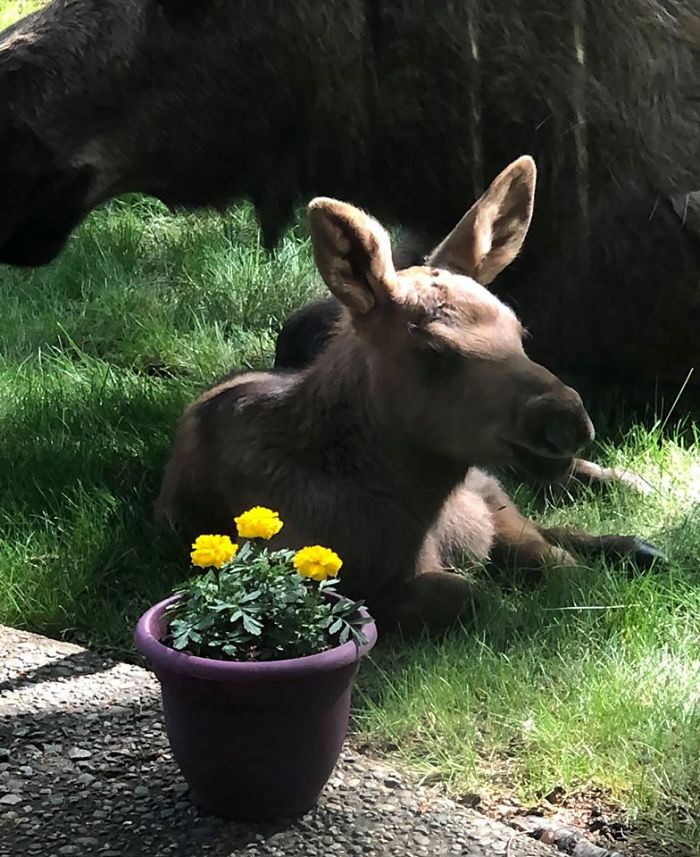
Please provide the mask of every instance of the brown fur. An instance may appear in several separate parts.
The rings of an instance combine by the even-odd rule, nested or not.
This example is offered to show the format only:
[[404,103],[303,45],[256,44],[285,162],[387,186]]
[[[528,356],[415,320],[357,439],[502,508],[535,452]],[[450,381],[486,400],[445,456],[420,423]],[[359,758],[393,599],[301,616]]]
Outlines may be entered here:
[[540,207],[526,252],[498,282],[498,294],[512,304],[534,336],[533,356],[560,371],[601,379],[644,380],[653,401],[655,379],[671,384],[671,396],[700,360],[700,246],[668,199],[700,189],[700,121],[697,96],[700,14],[696,0],[480,0],[280,2],[276,0],[56,0],[0,36],[0,188],[0,262],[35,265],[54,259],[79,221],[104,200],[129,190],[153,194],[171,205],[223,207],[242,197],[253,201],[268,245],[274,244],[299,201],[320,193],[347,199],[420,234],[426,250],[461,214],[464,200],[480,194],[484,175],[493,175],[521,151],[532,151],[541,167]]
[[[593,437],[593,427],[577,394],[542,367],[529,360],[522,347],[522,328],[515,314],[472,278],[472,272],[488,270],[493,278],[517,256],[531,220],[535,182],[534,162],[522,157],[505,170],[423,266],[395,271],[387,235],[378,223],[354,207],[329,199],[314,199],[308,210],[317,267],[329,288],[345,307],[329,345],[309,369],[298,372],[241,373],[207,392],[187,410],[180,425],[158,503],[159,513],[192,537],[202,531],[232,532],[234,515],[258,503],[278,510],[286,525],[273,543],[293,548],[319,543],[333,547],[344,558],[343,587],[349,595],[366,598],[378,619],[400,622],[407,631],[422,625],[441,628],[460,617],[472,597],[466,579],[443,569],[465,555],[475,561],[491,558],[537,571],[547,564],[574,562],[566,548],[598,549],[648,560],[655,550],[632,538],[544,530],[521,515],[495,478],[479,468],[518,462],[532,469],[566,469],[581,446]],[[463,273],[450,273],[443,266],[447,260]]]

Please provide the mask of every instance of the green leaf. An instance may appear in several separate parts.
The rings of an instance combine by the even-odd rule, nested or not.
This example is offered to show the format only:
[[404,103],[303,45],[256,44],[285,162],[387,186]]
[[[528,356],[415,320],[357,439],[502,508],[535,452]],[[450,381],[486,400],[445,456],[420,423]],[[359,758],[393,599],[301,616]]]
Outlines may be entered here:
[[177,650],[183,650],[188,645],[189,641],[189,635],[185,633],[186,634],[173,638],[172,646]]
[[221,647],[222,653],[233,659],[237,659],[240,655],[238,647],[230,644],[226,644]]
[[243,626],[247,632],[255,636],[259,636],[262,631],[262,624],[248,614],[244,613],[243,616]]

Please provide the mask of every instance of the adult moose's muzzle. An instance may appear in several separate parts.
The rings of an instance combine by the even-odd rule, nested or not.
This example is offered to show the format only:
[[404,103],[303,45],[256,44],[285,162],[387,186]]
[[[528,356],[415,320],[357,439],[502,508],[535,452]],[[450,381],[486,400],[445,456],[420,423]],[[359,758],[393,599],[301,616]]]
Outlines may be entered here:
[[86,203],[93,177],[91,167],[59,166],[49,149],[31,129],[14,126],[8,122],[0,131],[0,263],[21,266],[35,266],[47,264],[59,255],[72,231],[84,218],[91,206]]

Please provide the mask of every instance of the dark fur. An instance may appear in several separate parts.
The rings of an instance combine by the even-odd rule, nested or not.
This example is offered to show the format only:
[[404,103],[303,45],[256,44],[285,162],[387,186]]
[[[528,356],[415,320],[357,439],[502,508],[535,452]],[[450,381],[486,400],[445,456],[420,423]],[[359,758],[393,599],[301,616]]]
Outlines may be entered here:
[[279,335],[276,342],[274,366],[280,369],[303,369],[310,365],[328,343],[334,327],[340,319],[342,312],[342,305],[333,298],[319,300],[299,309],[288,318]]
[[[395,273],[387,236],[376,223],[354,208],[332,200],[317,200],[309,207],[316,263],[327,285],[344,306],[326,348],[306,371],[242,373],[207,392],[187,410],[180,424],[158,503],[159,513],[191,538],[199,532],[232,532],[234,516],[252,505],[266,505],[278,510],[285,523],[274,544],[295,548],[320,542],[337,550],[345,562],[342,583],[346,593],[367,599],[377,618],[400,622],[406,628],[447,626],[471,606],[471,590],[463,577],[442,570],[465,553],[473,560],[488,559],[536,571],[550,563],[574,563],[567,549],[631,556],[646,564],[660,554],[634,537],[602,536],[542,528],[520,514],[497,481],[479,468],[514,463],[539,473],[569,468],[577,450],[592,438],[592,427],[578,394],[525,356],[521,342],[522,330],[515,316],[469,277],[471,271],[489,281],[515,257],[529,225],[534,191],[534,167],[522,158],[503,173],[423,266]],[[446,272],[444,263],[451,259],[462,276]]]
[[700,357],[700,248],[673,210],[667,197],[700,189],[700,126],[696,93],[700,14],[695,0],[534,0],[400,2],[396,0],[277,3],[272,0],[217,0],[187,4],[179,0],[57,0],[6,32],[0,44],[0,161],[3,171],[3,212],[0,218],[0,261],[37,265],[54,258],[78,221],[99,202],[124,191],[145,191],[173,205],[222,207],[243,196],[255,203],[267,244],[273,245],[299,201],[320,192],[348,199],[423,235],[427,246],[452,223],[483,182],[521,151],[531,151],[540,165],[539,211],[526,253],[499,283],[499,292],[515,305],[534,335],[534,355],[559,369],[594,376],[662,380],[678,386]]

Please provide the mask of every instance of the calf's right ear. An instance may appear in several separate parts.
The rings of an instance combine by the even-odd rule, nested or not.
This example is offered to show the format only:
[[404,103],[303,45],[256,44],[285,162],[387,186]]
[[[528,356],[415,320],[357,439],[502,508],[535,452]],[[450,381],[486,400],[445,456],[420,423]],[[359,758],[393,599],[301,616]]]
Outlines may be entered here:
[[308,213],[310,231],[316,265],[329,290],[356,315],[365,315],[393,300],[397,287],[397,280],[392,258],[389,235],[378,222],[362,211],[348,204],[330,198],[318,197],[309,204]]
[[536,180],[536,170],[533,158],[523,155],[501,172],[482,196],[472,207],[452,231],[428,258],[426,264],[447,269],[470,277],[483,285],[491,283],[502,270],[513,261],[520,251],[532,219]]

